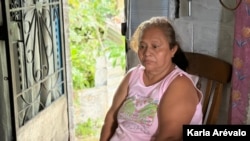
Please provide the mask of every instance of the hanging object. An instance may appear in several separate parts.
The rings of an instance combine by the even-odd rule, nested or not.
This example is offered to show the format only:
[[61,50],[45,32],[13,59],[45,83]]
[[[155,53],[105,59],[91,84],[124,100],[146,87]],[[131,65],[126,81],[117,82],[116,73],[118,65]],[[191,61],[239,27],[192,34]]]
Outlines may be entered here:
[[192,0],[188,0],[188,16],[191,16],[192,14]]
[[237,9],[241,3],[242,1],[243,0],[239,0],[239,1],[236,6],[237,7],[231,8],[225,5],[222,1],[223,0],[219,0],[219,1],[223,7],[227,9],[232,11]]

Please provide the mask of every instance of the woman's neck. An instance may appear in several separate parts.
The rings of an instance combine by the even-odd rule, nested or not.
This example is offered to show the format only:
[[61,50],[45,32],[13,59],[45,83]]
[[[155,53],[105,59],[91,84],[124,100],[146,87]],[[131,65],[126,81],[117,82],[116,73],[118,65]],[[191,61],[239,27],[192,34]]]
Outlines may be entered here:
[[154,84],[160,81],[164,78],[174,70],[175,66],[176,65],[172,64],[166,69],[163,69],[163,71],[150,71],[144,70],[143,77],[143,81],[146,86],[149,86]]

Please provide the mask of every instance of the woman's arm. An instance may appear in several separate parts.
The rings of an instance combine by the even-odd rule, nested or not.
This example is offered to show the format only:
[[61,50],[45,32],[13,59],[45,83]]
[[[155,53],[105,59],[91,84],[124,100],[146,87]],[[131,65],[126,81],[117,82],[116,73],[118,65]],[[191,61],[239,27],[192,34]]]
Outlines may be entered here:
[[194,114],[196,109],[196,105],[197,105],[199,101],[199,97],[198,93],[192,83],[190,79],[189,79],[185,76],[178,76],[169,86],[165,93],[164,94],[159,105],[158,113],[159,123],[158,130],[155,141],[182,141],[182,134],[183,130],[182,129],[184,124],[189,124]]
[[118,88],[115,93],[113,100],[113,102],[111,106],[106,115],[104,122],[104,124],[101,131],[100,141],[106,141],[110,140],[110,139],[114,133],[117,127],[117,114],[120,107],[125,99],[127,95],[128,89],[128,85],[130,74],[129,72],[124,78],[118,87]]

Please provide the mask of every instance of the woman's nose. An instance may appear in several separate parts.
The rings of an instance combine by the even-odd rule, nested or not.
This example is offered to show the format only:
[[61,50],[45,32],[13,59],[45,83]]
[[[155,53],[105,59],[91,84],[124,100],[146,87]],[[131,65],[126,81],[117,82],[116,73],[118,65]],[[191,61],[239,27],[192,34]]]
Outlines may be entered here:
[[150,55],[151,53],[151,51],[149,47],[146,47],[144,50],[144,55]]

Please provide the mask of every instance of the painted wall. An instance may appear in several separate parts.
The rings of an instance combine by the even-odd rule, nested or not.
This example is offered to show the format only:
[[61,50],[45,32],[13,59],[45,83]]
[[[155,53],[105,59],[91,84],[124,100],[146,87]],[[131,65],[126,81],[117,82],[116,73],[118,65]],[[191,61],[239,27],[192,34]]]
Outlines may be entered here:
[[[226,9],[221,6],[218,0],[192,0],[191,7],[191,16],[187,16],[188,10],[188,6],[187,1],[181,1],[180,12],[180,18],[174,19],[176,29],[180,36],[183,49],[187,51],[199,52],[220,58],[228,62],[232,62],[232,55],[234,32],[234,12]],[[228,6],[235,0],[229,0],[225,2]]]
[[58,99],[45,109],[37,115],[24,126],[19,129],[17,136],[17,141],[53,141],[51,140],[58,141],[68,141],[69,139],[68,119],[67,110],[67,99],[65,95]]

